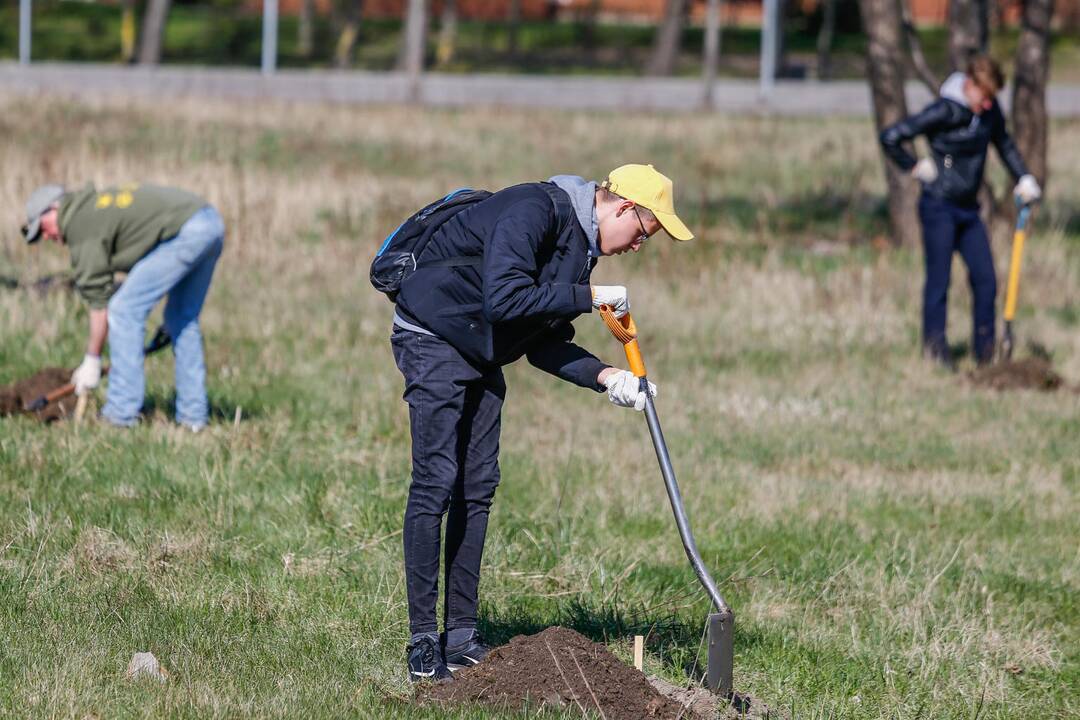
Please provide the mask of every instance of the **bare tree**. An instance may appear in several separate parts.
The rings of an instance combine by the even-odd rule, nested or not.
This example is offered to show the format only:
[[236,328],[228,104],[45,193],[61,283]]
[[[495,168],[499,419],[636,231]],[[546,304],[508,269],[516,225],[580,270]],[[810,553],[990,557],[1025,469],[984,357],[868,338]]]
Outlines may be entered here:
[[297,46],[299,56],[303,58],[310,58],[312,54],[314,45],[314,0],[301,0],[299,9],[298,20],[298,27]]
[[949,49],[949,59],[953,70],[964,70],[972,55],[985,52],[988,48],[989,34],[990,0],[948,0]]
[[444,0],[440,20],[440,27],[436,52],[436,60],[439,66],[446,66],[452,61],[456,51],[457,29],[458,21],[457,0]]
[[507,7],[508,52],[510,56],[515,56],[518,51],[518,46],[519,34],[522,18],[522,0],[509,0]]
[[681,48],[682,35],[690,5],[689,0],[667,0],[664,19],[656,35],[651,57],[646,68],[646,74],[652,76],[664,76],[671,75],[675,69]]
[[816,45],[817,55],[817,76],[819,80],[828,80],[831,76],[831,53],[836,23],[836,6],[837,0],[822,0],[822,24],[819,31]]
[[[907,113],[905,90],[905,58],[903,40],[902,14],[898,0],[860,0],[861,15],[868,40],[867,64],[873,102],[875,123],[878,132],[905,117]],[[919,226],[916,210],[918,190],[915,182],[886,158],[882,152],[888,190],[888,203],[891,233],[894,244],[915,245],[919,242]]]
[[721,15],[722,7],[721,0],[706,0],[705,38],[703,64],[703,82],[704,86],[703,99],[703,106],[707,109],[711,109],[714,104],[715,81],[718,74],[719,59],[721,47]]
[[425,58],[428,20],[428,0],[408,0],[402,44],[397,67],[408,75],[408,93],[410,100],[418,100],[420,89],[420,76],[423,71]]
[[123,0],[122,5],[121,28],[121,57],[123,63],[133,63],[136,59],[137,37],[136,14],[136,0]]
[[1046,103],[1046,88],[1049,72],[1049,58],[1050,26],[1054,8],[1054,0],[1024,0],[1022,10],[1021,32],[1015,62],[1015,76],[1011,108],[1016,142],[1031,172],[1044,185],[1047,178],[1047,141],[1048,129]]
[[358,41],[363,7],[362,0],[339,0],[333,4],[333,24],[340,29],[334,52],[334,67],[341,69],[349,68],[353,63],[356,45]]
[[925,57],[917,31],[914,25],[908,4],[909,0],[898,0],[900,5],[905,36],[913,68],[918,77],[928,89],[932,96],[936,96],[940,86],[940,81],[930,67]]
[[172,0],[148,0],[140,34],[140,45],[138,55],[138,63],[144,65],[156,65],[160,63],[162,52],[165,27]]

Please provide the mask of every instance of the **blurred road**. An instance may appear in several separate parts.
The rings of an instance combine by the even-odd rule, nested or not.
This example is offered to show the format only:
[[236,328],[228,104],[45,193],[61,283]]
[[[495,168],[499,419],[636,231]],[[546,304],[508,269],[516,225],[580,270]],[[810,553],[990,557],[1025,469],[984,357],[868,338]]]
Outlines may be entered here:
[[[428,74],[414,88],[403,74],[321,70],[283,70],[264,78],[257,69],[226,69],[171,66],[148,68],[93,64],[34,64],[24,67],[12,62],[1,62],[0,67],[0,89],[30,94],[47,91],[78,96],[210,97],[241,100],[267,98],[294,101],[353,103],[405,103],[413,99],[430,106],[461,106],[465,105],[686,112],[703,110],[703,88],[700,80],[680,79]],[[715,112],[793,116],[868,116],[872,110],[866,82],[778,81],[770,97],[762,97],[755,81],[723,80],[714,86]],[[1080,117],[1080,85],[1052,85],[1048,91],[1048,110],[1052,117]],[[917,83],[908,84],[909,108],[919,108],[929,100],[927,90]],[[1003,103],[1007,106],[1011,91],[1002,92]]]

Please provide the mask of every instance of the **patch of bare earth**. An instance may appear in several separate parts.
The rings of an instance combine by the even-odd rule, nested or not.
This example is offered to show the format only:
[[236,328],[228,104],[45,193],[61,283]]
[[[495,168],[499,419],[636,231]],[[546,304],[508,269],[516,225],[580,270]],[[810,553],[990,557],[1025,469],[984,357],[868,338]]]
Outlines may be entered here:
[[998,390],[1014,390],[1029,389],[1045,391],[1054,391],[1066,386],[1063,378],[1054,371],[1049,361],[1041,358],[1034,357],[1016,361],[1007,361],[991,365],[972,372],[969,377],[975,385]]
[[[70,381],[71,370],[57,367],[47,367],[31,376],[7,386],[0,387],[0,416],[23,413],[26,405],[56,389],[65,385]],[[48,423],[67,417],[74,411],[76,400],[73,394],[47,406],[33,414],[39,421]]]
[[741,712],[705,689],[682,688],[656,678],[650,678],[613,655],[604,645],[591,641],[575,631],[560,627],[551,627],[536,635],[515,637],[506,645],[494,649],[482,664],[456,672],[453,680],[421,686],[417,689],[418,702],[450,705],[477,704],[519,710],[538,705],[550,706],[608,720],[715,720],[719,718],[778,718],[762,703],[738,696]]

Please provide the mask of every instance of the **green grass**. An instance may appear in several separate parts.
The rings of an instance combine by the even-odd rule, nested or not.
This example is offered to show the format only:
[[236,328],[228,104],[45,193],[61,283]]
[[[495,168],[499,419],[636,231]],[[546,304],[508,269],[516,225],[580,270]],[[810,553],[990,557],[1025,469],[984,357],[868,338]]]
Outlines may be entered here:
[[[455,57],[438,71],[462,73],[491,73],[639,75],[649,59],[656,26],[638,23],[599,22],[592,26],[582,21],[525,21],[520,26],[516,53],[510,53],[510,34],[505,22],[462,20],[459,26]],[[173,5],[169,18],[164,45],[164,63],[257,66],[261,56],[261,15],[247,12],[230,2]],[[118,62],[120,58],[120,6],[45,0],[34,3],[33,58],[39,61],[73,61]],[[279,22],[279,65],[283,67],[327,67],[332,65],[337,32],[328,15],[315,20],[313,52],[309,58],[299,54],[296,16],[283,16]],[[354,67],[371,70],[393,69],[401,41],[401,21],[396,19],[374,18],[362,20]],[[720,71],[723,77],[756,78],[761,39],[758,27],[724,27]],[[815,75],[818,20],[807,16],[790,18],[784,29],[789,72],[795,76]],[[866,38],[844,22],[835,36],[832,69],[834,78],[864,78]],[[1080,82],[1077,33],[1067,30],[1056,33],[1052,42],[1052,79],[1059,82]],[[943,78],[946,73],[948,36],[945,29],[929,27],[919,30],[927,61]],[[696,26],[686,28],[677,75],[699,76],[703,45],[703,28]],[[16,58],[18,43],[17,3],[0,8],[0,58]],[[990,45],[994,55],[1011,68],[1018,36],[1016,27],[995,31]],[[434,64],[438,18],[429,37],[428,62]]]
[[[0,421],[0,717],[536,717],[467,709],[451,715],[412,707],[402,665],[407,629],[399,540],[410,456],[407,415],[388,345],[390,305],[367,286],[367,263],[382,237],[403,215],[454,186],[494,187],[569,171],[596,178],[622,161],[649,160],[671,175],[698,242],[678,246],[657,238],[640,254],[601,262],[595,279],[630,286],[649,372],[660,386],[660,412],[701,550],[737,613],[736,686],[801,718],[1072,718],[1078,713],[1079,644],[1080,428],[1077,394],[993,393],[923,364],[917,356],[921,256],[911,249],[883,250],[882,173],[871,127],[865,121],[447,110],[129,102],[81,103],[0,95],[5,174],[0,186],[1,214],[17,218],[25,193],[44,180],[157,180],[197,189],[223,210],[230,233],[203,319],[215,421],[195,437],[171,427],[170,356],[148,359],[149,421],[132,431]],[[519,364],[509,368],[500,487],[484,557],[482,628],[496,642],[557,623],[573,627],[627,657],[633,634],[647,634],[646,670],[681,683],[705,660],[699,637],[709,607],[685,563],[641,416]],[[1074,215],[1080,123],[1054,124],[1051,191],[1027,243],[1018,334],[1048,346],[1061,373],[1080,382],[1080,336],[1076,335],[1080,246]],[[86,312],[73,296],[0,289],[0,383],[80,358]],[[26,280],[65,269],[68,260],[58,247],[23,247],[13,222],[3,233],[0,275]],[[124,678],[132,653],[152,650],[172,675],[164,686]],[[620,351],[594,317],[576,322],[581,342],[614,363]],[[951,337],[967,340],[971,307],[959,265],[952,298]],[[996,255],[1003,272],[1008,228],[997,228]]]

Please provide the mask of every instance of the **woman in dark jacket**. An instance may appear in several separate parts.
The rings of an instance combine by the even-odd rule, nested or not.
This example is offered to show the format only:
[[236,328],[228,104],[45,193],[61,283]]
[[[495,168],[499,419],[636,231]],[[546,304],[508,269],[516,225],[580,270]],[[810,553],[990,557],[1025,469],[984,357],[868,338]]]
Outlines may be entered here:
[[[972,343],[976,361],[982,364],[991,361],[995,346],[996,276],[986,227],[980,219],[977,193],[982,181],[989,143],[993,143],[1006,166],[1018,182],[1013,193],[1024,204],[1038,200],[1042,192],[1036,180],[1027,170],[1020,154],[1008,132],[995,96],[1005,83],[1001,69],[992,59],[981,55],[970,62],[966,73],[953,73],[941,87],[940,97],[919,113],[883,130],[879,140],[890,159],[922,183],[919,213],[923,231],[926,271],[923,299],[923,348],[928,356],[951,365],[951,358],[946,338],[947,299],[953,253],[958,250],[967,266],[973,295],[974,326]],[[927,137],[932,156],[916,160],[903,145],[921,134]]]

